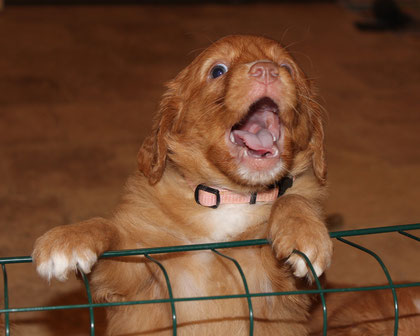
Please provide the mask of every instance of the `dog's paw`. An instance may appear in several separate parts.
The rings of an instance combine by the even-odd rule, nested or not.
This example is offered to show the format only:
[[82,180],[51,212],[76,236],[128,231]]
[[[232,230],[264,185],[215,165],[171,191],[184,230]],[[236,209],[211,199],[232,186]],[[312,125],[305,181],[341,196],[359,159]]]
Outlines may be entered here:
[[[48,256],[44,256],[44,258],[38,258],[43,261],[37,262],[37,272],[44,278],[48,280],[55,278],[61,281],[67,280],[69,272],[75,271],[79,268],[85,273],[89,273],[93,265],[97,260],[97,256],[93,251],[86,249],[87,250],[74,251],[67,253],[60,250],[54,251]],[[34,260],[38,260],[37,256]]]
[[329,267],[332,257],[333,246],[327,230],[322,223],[304,223],[289,223],[289,225],[279,225],[275,231],[271,233],[270,239],[277,259],[287,259],[286,262],[292,267],[294,276],[301,278],[306,276],[309,280],[313,279],[313,274],[306,262],[305,258],[297,253],[293,253],[294,249],[306,255],[312,265],[315,272],[318,277]]
[[75,271],[79,268],[85,273],[90,273],[92,266],[97,262],[97,255],[93,237],[86,236],[72,229],[71,225],[57,227],[47,232],[36,241],[32,256],[36,266],[37,272],[44,278],[48,280],[55,278],[61,281],[68,279],[68,274]]

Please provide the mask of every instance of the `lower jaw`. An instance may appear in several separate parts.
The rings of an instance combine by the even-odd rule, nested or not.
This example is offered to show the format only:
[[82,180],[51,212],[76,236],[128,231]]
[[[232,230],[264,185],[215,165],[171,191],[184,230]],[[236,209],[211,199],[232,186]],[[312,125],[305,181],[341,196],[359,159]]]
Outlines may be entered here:
[[231,152],[232,156],[236,157],[239,165],[255,171],[268,171],[274,168],[278,163],[282,161],[281,158],[282,145],[275,145],[272,149],[272,153],[268,153],[264,155],[260,155],[253,153],[253,151],[244,146],[242,147],[235,146],[234,151]]
[[274,183],[277,177],[284,173],[285,165],[284,161],[281,156],[283,149],[283,140],[281,139],[276,146],[276,151],[274,155],[261,157],[255,156],[250,153],[248,153],[245,147],[240,148],[229,140],[230,131],[225,134],[225,140],[228,146],[231,157],[236,164],[236,171],[243,183],[247,184],[249,183],[255,185],[268,185]]
[[253,171],[260,172],[267,172],[271,170],[277,166],[281,160],[278,156],[274,157],[263,157],[259,158],[248,155],[242,157],[240,161],[240,165],[249,169]]
[[282,159],[278,155],[274,157],[266,158],[257,158],[247,155],[249,156],[242,156],[238,163],[238,172],[241,178],[248,183],[255,184],[264,185],[268,185],[274,183],[279,175],[283,173],[285,167]]

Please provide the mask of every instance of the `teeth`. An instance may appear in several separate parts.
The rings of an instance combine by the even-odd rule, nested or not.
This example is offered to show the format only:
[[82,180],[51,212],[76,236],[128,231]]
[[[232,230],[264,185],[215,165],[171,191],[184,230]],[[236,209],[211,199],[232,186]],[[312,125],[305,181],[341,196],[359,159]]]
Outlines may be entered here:
[[234,137],[232,131],[230,134],[230,141],[233,143],[235,143]]

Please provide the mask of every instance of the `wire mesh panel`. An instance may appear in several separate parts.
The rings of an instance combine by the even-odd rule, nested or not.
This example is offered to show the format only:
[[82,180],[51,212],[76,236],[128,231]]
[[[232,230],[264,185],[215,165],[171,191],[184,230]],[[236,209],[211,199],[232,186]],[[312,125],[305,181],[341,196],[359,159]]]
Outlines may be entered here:
[[[87,303],[74,305],[48,306],[24,307],[9,307],[9,289],[7,273],[7,265],[21,263],[32,263],[32,258],[28,256],[20,257],[0,258],[2,269],[4,288],[3,308],[0,308],[0,314],[4,316],[5,336],[11,335],[10,326],[10,314],[51,310],[88,309],[90,318],[90,335],[95,335],[95,326],[94,309],[101,307],[122,306],[141,305],[159,303],[169,303],[171,307],[172,329],[173,335],[177,335],[177,316],[175,306],[175,302],[183,302],[245,298],[248,304],[249,316],[249,335],[254,335],[254,323],[252,298],[274,296],[316,294],[320,296],[323,318],[323,335],[327,335],[328,322],[327,317],[327,306],[324,295],[328,293],[339,292],[358,292],[387,289],[392,291],[394,316],[394,335],[398,336],[399,318],[399,307],[396,289],[420,286],[420,281],[400,284],[395,284],[385,264],[379,255],[363,246],[346,239],[350,237],[372,235],[395,232],[406,238],[419,242],[420,238],[406,231],[420,230],[420,224],[404,225],[354,230],[331,232],[330,237],[340,242],[368,254],[379,264],[387,279],[388,284],[379,286],[369,286],[338,288],[323,288],[308,257],[300,251],[293,251],[304,258],[312,275],[315,279],[316,289],[276,292],[269,292],[251,293],[248,287],[246,276],[237,260],[220,252],[219,249],[228,249],[238,247],[256,246],[270,244],[267,240],[263,239],[229,242],[166,247],[117,251],[110,251],[103,254],[100,258],[124,257],[142,255],[158,266],[164,275],[169,296],[165,299],[161,299],[104,303],[93,303],[88,279],[84,273],[80,271],[87,296]],[[244,292],[240,294],[213,296],[187,297],[174,297],[172,292],[171,281],[163,265],[151,256],[157,254],[196,251],[208,250],[230,261],[234,264],[242,279]]]

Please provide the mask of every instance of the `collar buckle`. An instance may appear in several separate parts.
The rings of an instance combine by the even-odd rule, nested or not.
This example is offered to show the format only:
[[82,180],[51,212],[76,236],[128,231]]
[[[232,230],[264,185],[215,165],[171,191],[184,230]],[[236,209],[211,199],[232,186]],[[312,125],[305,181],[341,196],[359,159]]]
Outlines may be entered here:
[[[202,184],[199,184],[195,189],[194,195],[196,203],[200,205],[216,209],[220,204],[221,199],[219,190],[206,186]],[[216,196],[216,204],[211,206],[207,206],[200,203],[200,191],[202,191],[210,193]]]

